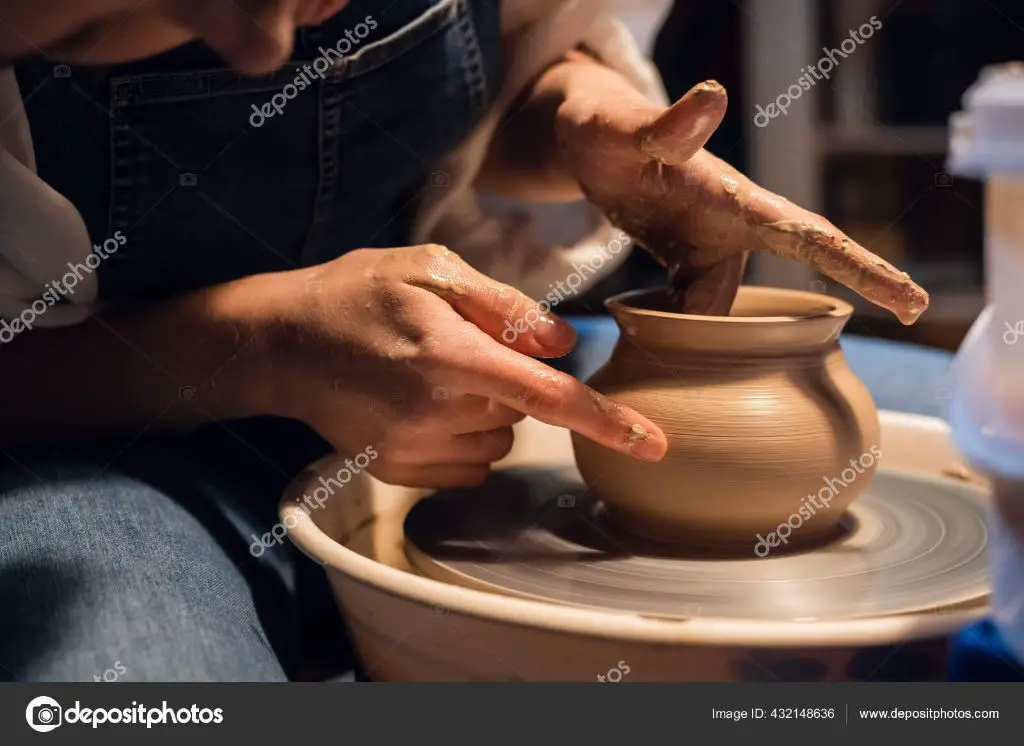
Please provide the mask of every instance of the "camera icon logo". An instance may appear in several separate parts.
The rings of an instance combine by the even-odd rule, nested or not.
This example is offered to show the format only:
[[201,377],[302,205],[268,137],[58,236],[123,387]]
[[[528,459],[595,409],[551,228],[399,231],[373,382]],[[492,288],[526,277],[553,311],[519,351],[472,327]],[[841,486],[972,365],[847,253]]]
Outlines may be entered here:
[[430,182],[432,186],[439,187],[445,187],[450,186],[451,179],[449,173],[442,171],[432,172],[430,176]]
[[26,721],[31,728],[38,732],[49,732],[59,727],[62,723],[62,707],[56,700],[45,696],[39,696],[30,701],[26,708]]
[[952,176],[945,172],[937,172],[934,177],[934,183],[937,188],[948,188],[952,186],[953,182]]
[[69,65],[65,64],[58,64],[54,66],[54,78],[61,79],[66,79],[71,77],[71,69]]
[[183,187],[193,187],[197,186],[198,178],[196,173],[181,173],[179,176],[179,184]]

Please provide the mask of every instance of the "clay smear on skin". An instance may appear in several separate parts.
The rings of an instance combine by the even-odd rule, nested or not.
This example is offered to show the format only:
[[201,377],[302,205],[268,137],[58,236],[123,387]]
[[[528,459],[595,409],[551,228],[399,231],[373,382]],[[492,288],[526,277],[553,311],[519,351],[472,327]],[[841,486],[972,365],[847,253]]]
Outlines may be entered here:
[[[627,448],[631,449],[637,445],[648,440],[650,436],[646,428],[639,424],[630,424],[627,428],[624,437],[624,442]],[[620,414],[623,409],[592,389],[589,393],[596,409],[603,414]]]
[[603,414],[615,414],[620,412],[621,408],[597,392],[590,389],[589,393],[596,409]]
[[411,280],[409,284],[428,290],[448,299],[456,299],[466,297],[467,291],[458,280],[461,270],[458,256],[445,247],[438,245],[427,245],[424,250],[431,256],[444,260],[440,267],[431,261],[431,266],[427,269],[425,277],[415,280]]

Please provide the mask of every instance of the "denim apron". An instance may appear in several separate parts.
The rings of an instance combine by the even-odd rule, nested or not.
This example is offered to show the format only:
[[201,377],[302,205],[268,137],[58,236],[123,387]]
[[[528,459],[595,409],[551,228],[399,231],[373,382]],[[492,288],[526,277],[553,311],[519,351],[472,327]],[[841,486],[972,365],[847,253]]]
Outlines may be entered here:
[[99,275],[101,296],[151,299],[249,275],[327,261],[355,248],[402,246],[419,190],[430,183],[430,166],[461,140],[486,108],[499,80],[499,16],[497,0],[354,0],[328,23],[298,32],[293,62],[275,74],[250,79],[227,70],[215,55],[197,42],[145,61],[96,69],[32,61],[17,68],[33,135],[40,175],[79,208],[95,243],[123,230],[129,242],[102,265]]
[[[122,230],[128,241],[98,271],[101,298],[151,300],[242,277],[322,263],[356,248],[405,246],[411,219],[422,189],[446,188],[447,178],[430,167],[461,141],[485,111],[500,82],[499,2],[495,0],[355,0],[322,26],[298,31],[292,62],[278,73],[249,78],[232,72],[205,46],[197,42],[141,62],[97,68],[71,67],[33,60],[17,67],[42,178],[79,208],[95,244]],[[278,479],[324,451],[290,424],[253,422],[240,427],[238,443],[220,437],[228,449],[259,452]]]
[[[430,169],[468,134],[495,96],[501,73],[499,0],[355,0],[321,26],[298,31],[292,61],[277,73],[255,78],[236,74],[200,42],[143,61],[89,69],[31,60],[16,66],[42,178],[78,208],[95,244],[122,230],[128,241],[98,269],[101,298],[148,301],[247,276],[326,262],[356,248],[407,246],[410,222],[423,189],[446,188],[447,177]],[[222,476],[262,532],[276,522],[276,504],[289,479],[306,464],[329,452],[329,446],[302,424],[260,417],[242,422],[209,424],[179,445],[210,474]],[[327,635],[336,634],[329,596],[323,610]]]

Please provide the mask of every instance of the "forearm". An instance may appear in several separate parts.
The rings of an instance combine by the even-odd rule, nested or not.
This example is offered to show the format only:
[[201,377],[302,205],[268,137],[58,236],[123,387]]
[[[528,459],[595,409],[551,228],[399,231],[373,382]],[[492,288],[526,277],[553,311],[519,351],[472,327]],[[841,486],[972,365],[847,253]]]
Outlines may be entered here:
[[118,309],[68,328],[28,330],[0,348],[0,445],[135,434],[144,431],[184,428],[212,420],[229,419],[259,414],[271,393],[254,373],[264,342],[249,299],[262,278],[252,278],[207,289],[161,303]]
[[500,195],[546,202],[567,202],[579,200],[583,196],[576,180],[567,168],[558,146],[557,121],[564,104],[581,82],[586,84],[594,67],[605,69],[593,58],[581,52],[573,51],[541,75],[512,110],[496,134],[477,183],[483,189]]

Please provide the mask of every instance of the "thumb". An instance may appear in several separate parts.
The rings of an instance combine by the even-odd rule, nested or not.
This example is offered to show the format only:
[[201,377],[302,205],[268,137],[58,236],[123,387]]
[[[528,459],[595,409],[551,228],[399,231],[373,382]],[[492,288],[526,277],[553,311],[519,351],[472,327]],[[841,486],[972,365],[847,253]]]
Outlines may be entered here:
[[[511,286],[495,281],[473,268],[456,254],[443,247],[429,246],[419,256],[427,258],[426,272],[422,283],[409,278],[410,284],[420,285],[443,298],[465,319],[475,325],[494,340],[515,351],[532,357],[547,358],[563,357],[575,347],[576,333],[571,325],[554,315],[546,302],[538,303]],[[439,287],[436,278],[445,278]]]
[[672,296],[683,313],[690,314],[720,316],[728,316],[742,281],[747,259],[747,252],[740,252],[729,257],[708,269],[695,272],[693,277],[688,278],[677,276],[672,278]]
[[654,121],[640,128],[638,132],[641,151],[667,165],[682,166],[705,145],[723,120],[727,106],[727,96],[724,87],[715,81],[706,81],[695,86],[671,107],[658,116]]

